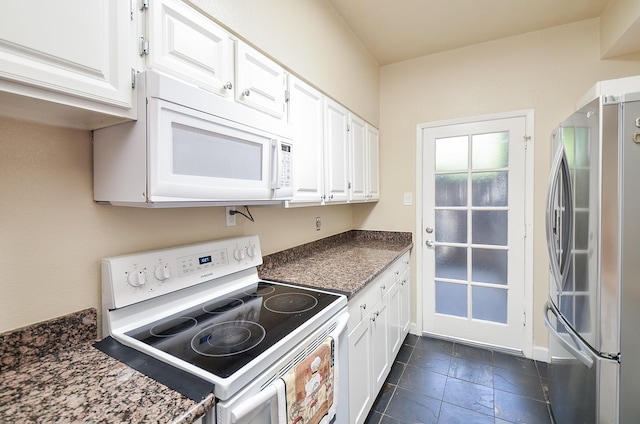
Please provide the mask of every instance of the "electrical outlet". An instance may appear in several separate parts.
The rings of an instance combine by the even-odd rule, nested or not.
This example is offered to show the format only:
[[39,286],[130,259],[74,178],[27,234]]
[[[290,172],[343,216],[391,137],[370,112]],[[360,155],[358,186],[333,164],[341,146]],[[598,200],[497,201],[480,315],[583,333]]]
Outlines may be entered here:
[[321,218],[320,217],[316,217],[316,231],[320,231],[322,225],[321,220]]
[[236,211],[236,207],[226,207],[225,210],[226,222],[226,226],[235,226],[236,224],[236,215],[231,213],[231,211]]

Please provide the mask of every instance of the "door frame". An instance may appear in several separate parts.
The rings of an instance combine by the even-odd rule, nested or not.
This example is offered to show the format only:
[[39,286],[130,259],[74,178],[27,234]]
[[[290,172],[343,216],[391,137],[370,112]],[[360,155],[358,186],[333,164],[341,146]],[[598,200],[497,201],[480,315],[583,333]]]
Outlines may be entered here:
[[534,192],[534,109],[529,109],[445,120],[416,124],[416,215],[415,226],[416,230],[415,239],[416,283],[416,329],[419,335],[423,334],[423,298],[424,294],[423,273],[423,251],[427,236],[422,232],[423,224],[423,145],[422,134],[424,129],[442,126],[451,126],[486,121],[521,117],[525,119],[525,132],[527,136],[527,149],[525,163],[525,204],[524,208],[525,222],[525,268],[524,272],[525,316],[526,323],[523,350],[524,355],[531,359],[533,355],[533,294],[533,250]]

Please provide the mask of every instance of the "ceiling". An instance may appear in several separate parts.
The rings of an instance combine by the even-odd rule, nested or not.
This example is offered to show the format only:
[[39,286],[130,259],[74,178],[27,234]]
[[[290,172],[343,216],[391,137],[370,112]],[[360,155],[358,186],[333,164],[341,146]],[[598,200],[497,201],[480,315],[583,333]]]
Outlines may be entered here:
[[343,19],[379,63],[383,65],[479,43],[538,30],[600,16],[609,0],[328,0]]

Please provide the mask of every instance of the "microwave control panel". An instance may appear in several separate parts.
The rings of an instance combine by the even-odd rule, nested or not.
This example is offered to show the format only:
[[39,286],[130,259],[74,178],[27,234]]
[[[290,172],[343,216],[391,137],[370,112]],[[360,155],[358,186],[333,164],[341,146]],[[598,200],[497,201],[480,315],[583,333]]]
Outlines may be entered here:
[[292,144],[281,143],[281,148],[280,175],[280,187],[292,187]]

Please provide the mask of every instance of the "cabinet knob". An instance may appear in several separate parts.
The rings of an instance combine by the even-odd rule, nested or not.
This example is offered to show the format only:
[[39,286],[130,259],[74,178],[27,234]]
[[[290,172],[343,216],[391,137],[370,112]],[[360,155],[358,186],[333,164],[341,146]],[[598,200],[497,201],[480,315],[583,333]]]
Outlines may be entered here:
[[226,90],[231,90],[233,88],[233,84],[229,81],[227,82],[223,85],[223,88]]
[[242,92],[243,96],[247,97],[250,96],[250,90],[248,89],[246,89]]
[[381,290],[385,290],[386,289],[386,285],[382,285],[380,286]]
[[361,304],[360,307],[361,309],[366,310],[367,306],[365,302],[364,304]]

